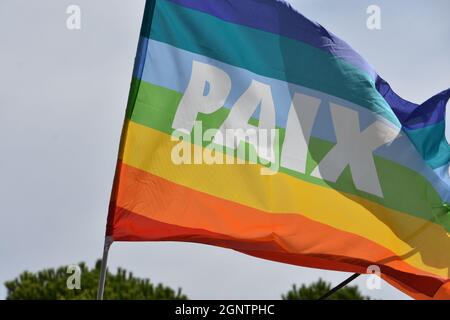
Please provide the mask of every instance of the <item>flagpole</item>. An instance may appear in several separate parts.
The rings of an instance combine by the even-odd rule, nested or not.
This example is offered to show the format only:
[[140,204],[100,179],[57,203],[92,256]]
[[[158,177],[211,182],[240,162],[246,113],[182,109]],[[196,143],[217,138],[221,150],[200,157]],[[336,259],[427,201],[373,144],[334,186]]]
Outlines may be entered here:
[[109,249],[113,241],[111,237],[107,236],[105,238],[104,244],[103,255],[102,259],[101,266],[99,281],[97,295],[97,300],[103,300],[103,296],[105,284],[107,267],[107,264]]
[[362,274],[356,273],[351,276],[329,291],[324,295],[317,300],[324,300],[348,284],[360,276]]

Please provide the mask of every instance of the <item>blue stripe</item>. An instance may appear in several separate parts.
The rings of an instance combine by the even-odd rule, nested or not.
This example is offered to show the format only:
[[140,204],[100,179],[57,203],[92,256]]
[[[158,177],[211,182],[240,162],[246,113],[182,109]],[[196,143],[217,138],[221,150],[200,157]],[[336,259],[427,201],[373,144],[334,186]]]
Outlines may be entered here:
[[283,2],[272,0],[240,0],[236,1],[224,0],[168,0],[174,3],[212,15],[225,21],[242,25],[269,32],[300,41],[325,51],[346,61],[356,67],[366,72],[375,80],[377,74],[370,65],[354,50],[349,45],[327,30],[319,24],[312,21],[293,9],[289,4]]
[[422,104],[420,105],[410,102],[402,98],[395,93],[387,82],[382,79],[383,78],[378,77],[376,83],[376,88],[388,103],[404,127],[408,129],[416,129],[439,123],[445,119],[445,113],[446,105],[450,97],[450,89],[442,92],[432,97]]
[[[392,122],[367,109],[346,100],[315,90],[310,89],[306,87],[259,75],[251,71],[224,63],[215,59],[178,48],[165,43],[150,39],[147,41],[148,47],[146,60],[147,62],[143,70],[142,77],[136,73],[135,78],[140,78],[145,81],[179,92],[184,92],[188,84],[190,77],[192,64],[194,60],[215,66],[225,71],[230,77],[232,81],[232,86],[230,94],[224,105],[225,108],[231,108],[237,100],[249,86],[252,80],[255,80],[270,85],[276,108],[276,123],[278,127],[285,128],[292,97],[295,92],[302,93],[322,100],[322,105],[327,106],[332,102],[346,107],[356,111],[360,114],[360,123],[362,130],[373,123],[377,118],[395,127],[399,127],[398,123]],[[332,126],[326,127],[319,126],[313,129],[313,135],[315,131],[317,137],[327,140],[335,142],[334,130]],[[322,114],[322,116],[331,119],[328,114]]]

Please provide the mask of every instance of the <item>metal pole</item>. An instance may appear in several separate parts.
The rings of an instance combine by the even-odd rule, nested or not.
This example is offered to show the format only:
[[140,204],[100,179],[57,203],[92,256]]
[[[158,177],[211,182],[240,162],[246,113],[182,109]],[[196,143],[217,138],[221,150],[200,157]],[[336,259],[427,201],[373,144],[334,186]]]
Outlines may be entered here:
[[348,278],[332,289],[324,295],[323,296],[318,299],[320,300],[324,300],[348,284],[355,279],[361,275],[362,274],[356,273],[354,274]]
[[107,265],[108,255],[109,249],[112,243],[113,242],[111,237],[105,237],[103,253],[99,282],[97,294],[97,300],[103,300],[103,296],[105,284],[106,277]]

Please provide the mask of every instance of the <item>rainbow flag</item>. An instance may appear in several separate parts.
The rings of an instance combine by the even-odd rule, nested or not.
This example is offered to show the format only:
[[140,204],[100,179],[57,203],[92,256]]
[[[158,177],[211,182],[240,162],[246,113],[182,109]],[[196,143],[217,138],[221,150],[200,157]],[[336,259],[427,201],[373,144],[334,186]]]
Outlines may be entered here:
[[418,106],[400,98],[366,61],[347,44],[320,25],[309,20],[286,4],[275,0],[147,0],[133,76],[111,201],[106,235],[114,241],[184,241],[202,243],[229,248],[257,257],[301,266],[366,274],[374,266],[379,268],[384,279],[415,298],[450,298],[450,209],[449,146],[445,139],[445,106],[450,96],[450,90],[444,91]]

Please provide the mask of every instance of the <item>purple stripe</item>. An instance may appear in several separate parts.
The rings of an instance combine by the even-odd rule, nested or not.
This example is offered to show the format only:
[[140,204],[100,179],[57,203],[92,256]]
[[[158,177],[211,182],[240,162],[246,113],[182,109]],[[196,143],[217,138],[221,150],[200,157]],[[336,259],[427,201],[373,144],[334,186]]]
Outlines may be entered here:
[[312,46],[328,52],[333,55],[342,59],[354,66],[366,72],[375,80],[377,75],[371,66],[354,50],[346,43],[320,25],[308,19],[296,11],[288,4],[274,0],[239,0],[235,1],[225,0],[167,0],[179,5],[209,14],[225,21],[253,28],[283,36],[306,43]]
[[446,105],[450,97],[450,89],[442,92],[432,97],[420,105],[408,101],[400,97],[393,91],[388,83],[378,76],[376,83],[376,88],[388,103],[404,127],[408,129],[417,129],[436,124],[444,120],[445,120],[445,113]]
[[[402,98],[395,93],[387,82],[378,76],[376,83],[376,88],[388,103],[400,121],[403,127],[413,131],[404,130],[405,133],[416,147],[417,151],[421,154],[424,160],[433,168],[437,166],[442,166],[448,162],[448,150],[441,146],[448,146],[445,135],[445,126],[432,126],[440,123],[445,120],[445,113],[446,105],[450,98],[450,89],[442,92],[432,97],[420,105],[408,101]],[[419,135],[415,134],[415,129],[427,128],[428,127],[432,130],[422,130]]]

